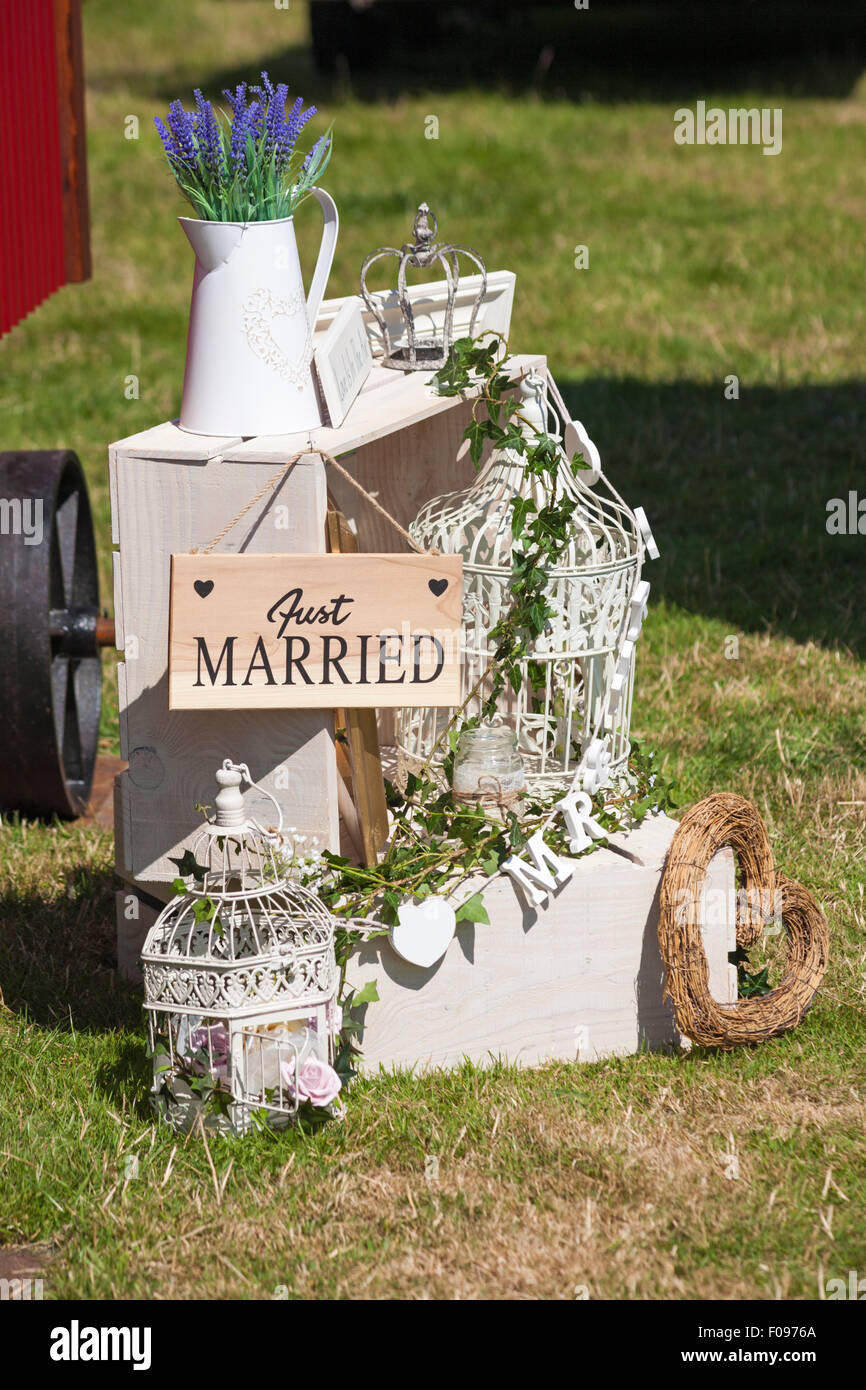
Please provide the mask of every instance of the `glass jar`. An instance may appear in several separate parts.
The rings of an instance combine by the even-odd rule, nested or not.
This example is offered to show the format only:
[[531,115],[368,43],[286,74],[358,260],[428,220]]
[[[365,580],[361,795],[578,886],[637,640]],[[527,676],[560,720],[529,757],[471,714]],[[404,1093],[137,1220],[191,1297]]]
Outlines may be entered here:
[[516,733],[508,725],[483,725],[463,732],[459,738],[455,758],[452,789],[457,800],[473,800],[494,805],[506,805],[516,800],[525,789],[526,781],[524,764],[517,747]]

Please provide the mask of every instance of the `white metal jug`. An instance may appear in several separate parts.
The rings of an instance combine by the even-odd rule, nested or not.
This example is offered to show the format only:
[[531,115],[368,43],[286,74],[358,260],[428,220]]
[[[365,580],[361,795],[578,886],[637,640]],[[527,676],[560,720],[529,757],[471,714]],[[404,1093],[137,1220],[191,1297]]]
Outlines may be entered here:
[[312,370],[312,333],[333,260],[339,223],[335,202],[325,190],[312,188],[324,214],[324,230],[309,295],[305,296],[292,217],[259,222],[218,222],[182,217],[178,219],[196,255],[191,303],[183,394],[179,424],[183,429],[200,434],[238,436],[291,433],[321,426],[322,418]]

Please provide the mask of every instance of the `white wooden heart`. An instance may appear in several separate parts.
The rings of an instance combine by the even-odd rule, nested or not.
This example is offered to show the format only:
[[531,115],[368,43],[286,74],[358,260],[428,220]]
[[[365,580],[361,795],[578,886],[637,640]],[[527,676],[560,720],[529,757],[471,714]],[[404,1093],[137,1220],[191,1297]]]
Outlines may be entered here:
[[429,897],[420,904],[404,903],[398,907],[398,923],[390,929],[390,940],[394,949],[405,961],[423,968],[428,968],[437,962],[445,953],[455,933],[456,918],[454,909],[446,900],[438,897]]
[[564,435],[564,447],[569,460],[577,453],[581,453],[588,468],[580,471],[578,477],[586,486],[593,487],[601,475],[601,467],[599,451],[582,424],[579,420],[572,420],[566,424]]

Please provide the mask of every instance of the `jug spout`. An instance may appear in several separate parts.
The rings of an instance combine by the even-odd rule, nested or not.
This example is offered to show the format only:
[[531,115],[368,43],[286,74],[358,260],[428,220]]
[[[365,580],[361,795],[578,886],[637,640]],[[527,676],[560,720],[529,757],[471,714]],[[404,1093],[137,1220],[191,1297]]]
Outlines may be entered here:
[[245,224],[239,223],[217,222],[181,217],[178,220],[202,269],[208,272],[215,270],[226,263],[235,249],[240,245],[245,231]]

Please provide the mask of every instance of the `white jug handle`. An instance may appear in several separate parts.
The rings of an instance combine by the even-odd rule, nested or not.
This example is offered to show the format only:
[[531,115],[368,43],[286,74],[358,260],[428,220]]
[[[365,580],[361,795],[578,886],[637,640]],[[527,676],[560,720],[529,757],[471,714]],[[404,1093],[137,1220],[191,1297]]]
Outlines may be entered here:
[[337,207],[331,195],[321,188],[313,187],[310,191],[322,208],[324,219],[323,235],[318,257],[307,300],[308,320],[311,332],[315,330],[316,322],[334,257],[339,226],[339,217]]

